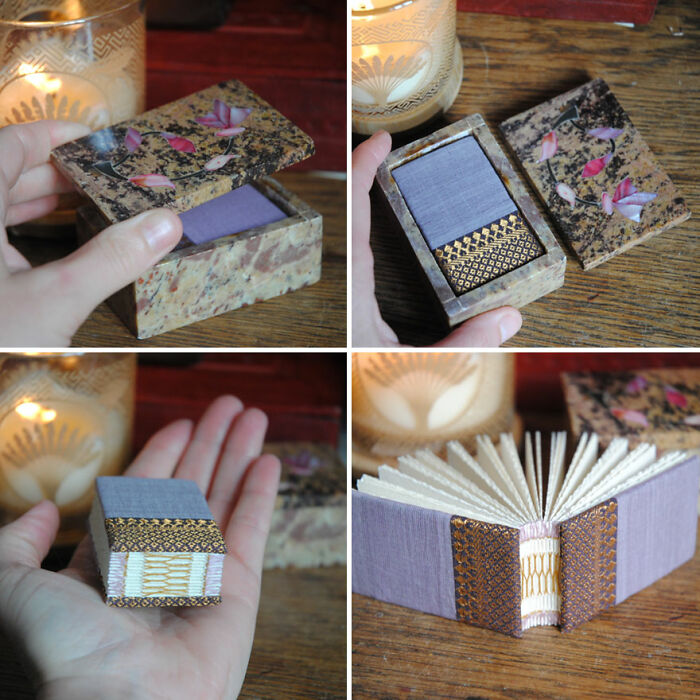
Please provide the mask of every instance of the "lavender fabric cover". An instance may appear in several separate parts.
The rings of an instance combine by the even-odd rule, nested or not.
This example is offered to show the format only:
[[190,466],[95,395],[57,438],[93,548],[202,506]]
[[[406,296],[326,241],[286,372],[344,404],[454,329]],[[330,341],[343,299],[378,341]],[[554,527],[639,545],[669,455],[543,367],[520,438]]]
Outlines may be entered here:
[[183,479],[151,479],[118,476],[120,477],[97,477],[96,482],[96,489],[106,518],[157,518],[214,519],[203,495],[195,482]]
[[352,590],[356,593],[452,619],[456,619],[455,591],[449,514],[379,498],[352,490]]
[[696,456],[642,484],[625,491],[616,497],[618,505],[616,589],[616,604],[651,584],[691,558],[695,550],[698,512],[697,505],[698,490],[700,483],[700,457]]
[[391,174],[395,179],[406,203],[431,250],[436,249],[517,210],[505,187],[473,135],[467,136],[393,169]]
[[289,216],[249,183],[178,215],[182,221],[185,236],[195,244],[199,244],[256,227],[266,225],[286,218]]

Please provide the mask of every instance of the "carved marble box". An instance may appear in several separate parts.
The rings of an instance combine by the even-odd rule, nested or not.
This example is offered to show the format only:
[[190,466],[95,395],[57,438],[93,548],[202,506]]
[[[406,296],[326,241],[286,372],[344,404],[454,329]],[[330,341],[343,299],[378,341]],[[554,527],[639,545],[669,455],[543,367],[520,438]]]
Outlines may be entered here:
[[322,219],[319,214],[267,175],[313,155],[314,145],[308,136],[239,81],[230,80],[54,149],[52,161],[92,203],[78,210],[78,237],[82,243],[108,226],[155,207],[168,207],[180,215],[185,233],[179,245],[135,282],[111,297],[108,304],[139,339],[148,337],[313,284],[321,278]]
[[452,326],[483,312],[505,305],[521,307],[563,285],[566,257],[527,191],[480,115],[476,113],[390,153],[378,171],[377,180],[443,311],[448,324]]

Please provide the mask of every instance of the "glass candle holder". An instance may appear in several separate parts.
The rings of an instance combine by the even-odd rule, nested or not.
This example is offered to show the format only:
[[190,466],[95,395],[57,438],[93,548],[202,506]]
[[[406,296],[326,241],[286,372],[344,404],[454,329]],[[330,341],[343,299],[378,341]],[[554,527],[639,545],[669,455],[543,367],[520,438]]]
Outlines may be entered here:
[[395,133],[416,127],[451,106],[459,91],[463,72],[461,48],[456,36],[456,0],[351,0],[352,44],[352,127],[356,134],[371,134],[380,129]]
[[134,399],[136,355],[128,353],[59,353],[15,354],[0,354],[0,523],[4,525],[44,499],[53,500],[59,508],[61,523],[58,544],[75,543],[82,535],[94,492],[94,481],[97,476],[122,473],[130,457]]
[[[51,118],[81,122],[95,130],[137,115],[144,110],[145,92],[145,0],[53,0],[4,0],[0,5],[0,127]],[[42,226],[74,224],[75,195],[62,198],[57,211],[21,231],[40,235]]]
[[459,440],[469,449],[474,449],[476,435],[487,434],[497,438],[499,432],[512,432],[514,420],[514,375],[513,356],[502,353],[354,353],[352,377],[352,418],[353,470],[374,472],[381,463],[394,463],[395,458],[426,448],[440,452],[449,440]]

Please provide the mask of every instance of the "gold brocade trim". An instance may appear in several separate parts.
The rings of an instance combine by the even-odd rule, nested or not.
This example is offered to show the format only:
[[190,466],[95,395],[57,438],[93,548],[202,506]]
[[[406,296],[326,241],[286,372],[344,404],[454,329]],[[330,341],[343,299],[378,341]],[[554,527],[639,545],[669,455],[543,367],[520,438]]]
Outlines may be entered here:
[[104,522],[111,551],[170,552],[193,552],[226,553],[227,549],[222,535],[215,521],[206,519],[189,519],[107,518]]
[[446,278],[456,294],[461,294],[514,270],[545,253],[541,244],[523,220],[518,212],[514,212],[434,250],[434,255]]
[[561,611],[560,622],[563,630],[571,630],[607,608],[615,604],[616,594],[617,503],[616,499],[611,499],[568,520],[560,525],[561,574],[560,578],[561,596]]
[[456,615],[459,620],[514,636],[522,636],[521,616],[519,540],[519,530],[507,526],[485,523],[467,518],[453,516],[450,522],[455,588]]
[[173,597],[107,597],[106,602],[109,606],[126,608],[139,607],[196,607],[216,605],[221,604],[221,596],[177,596]]

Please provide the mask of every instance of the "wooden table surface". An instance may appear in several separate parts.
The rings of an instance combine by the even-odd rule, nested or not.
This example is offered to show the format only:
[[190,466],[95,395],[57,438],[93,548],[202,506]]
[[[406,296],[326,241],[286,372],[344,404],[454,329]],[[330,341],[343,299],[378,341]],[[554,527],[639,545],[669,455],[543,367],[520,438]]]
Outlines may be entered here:
[[[700,58],[700,3],[681,0],[662,0],[650,25],[631,28],[609,23],[537,19],[458,12],[458,32],[464,55],[464,81],[458,98],[446,117],[449,123],[479,111],[503,147],[497,125],[506,119],[598,76],[605,79],[694,212],[700,212],[700,193],[695,169],[700,158],[700,135],[698,62]],[[568,252],[565,286],[523,309],[523,329],[507,344],[513,346],[691,346],[700,345],[700,254],[698,214],[692,219],[586,273]],[[432,343],[446,334],[410,259],[373,194],[373,245],[378,295],[383,315],[404,342],[419,345]]]
[[643,591],[568,634],[554,627],[531,628],[519,639],[359,596],[352,595],[352,666],[353,698],[462,698],[495,700],[509,698],[565,699],[604,698],[700,698],[700,550],[694,559]]
[[347,635],[346,612],[346,566],[333,566],[328,568],[273,570],[263,572],[262,597],[254,644],[246,678],[240,698],[326,699],[346,697],[346,661]]
[[[346,697],[346,566],[334,566],[325,568],[272,570],[263,573],[262,594],[254,643],[247,674],[240,698],[310,698],[326,699]],[[28,700],[35,697],[28,679],[8,638],[0,632],[0,697],[4,700]]]
[[[334,179],[306,173],[279,173],[274,177],[324,216],[323,263],[321,281],[312,286],[147,339],[137,341],[105,303],[99,305],[74,336],[73,345],[80,347],[231,347],[346,347],[346,183],[344,179]],[[62,257],[75,246],[70,243],[15,238],[11,241],[35,264]]]

